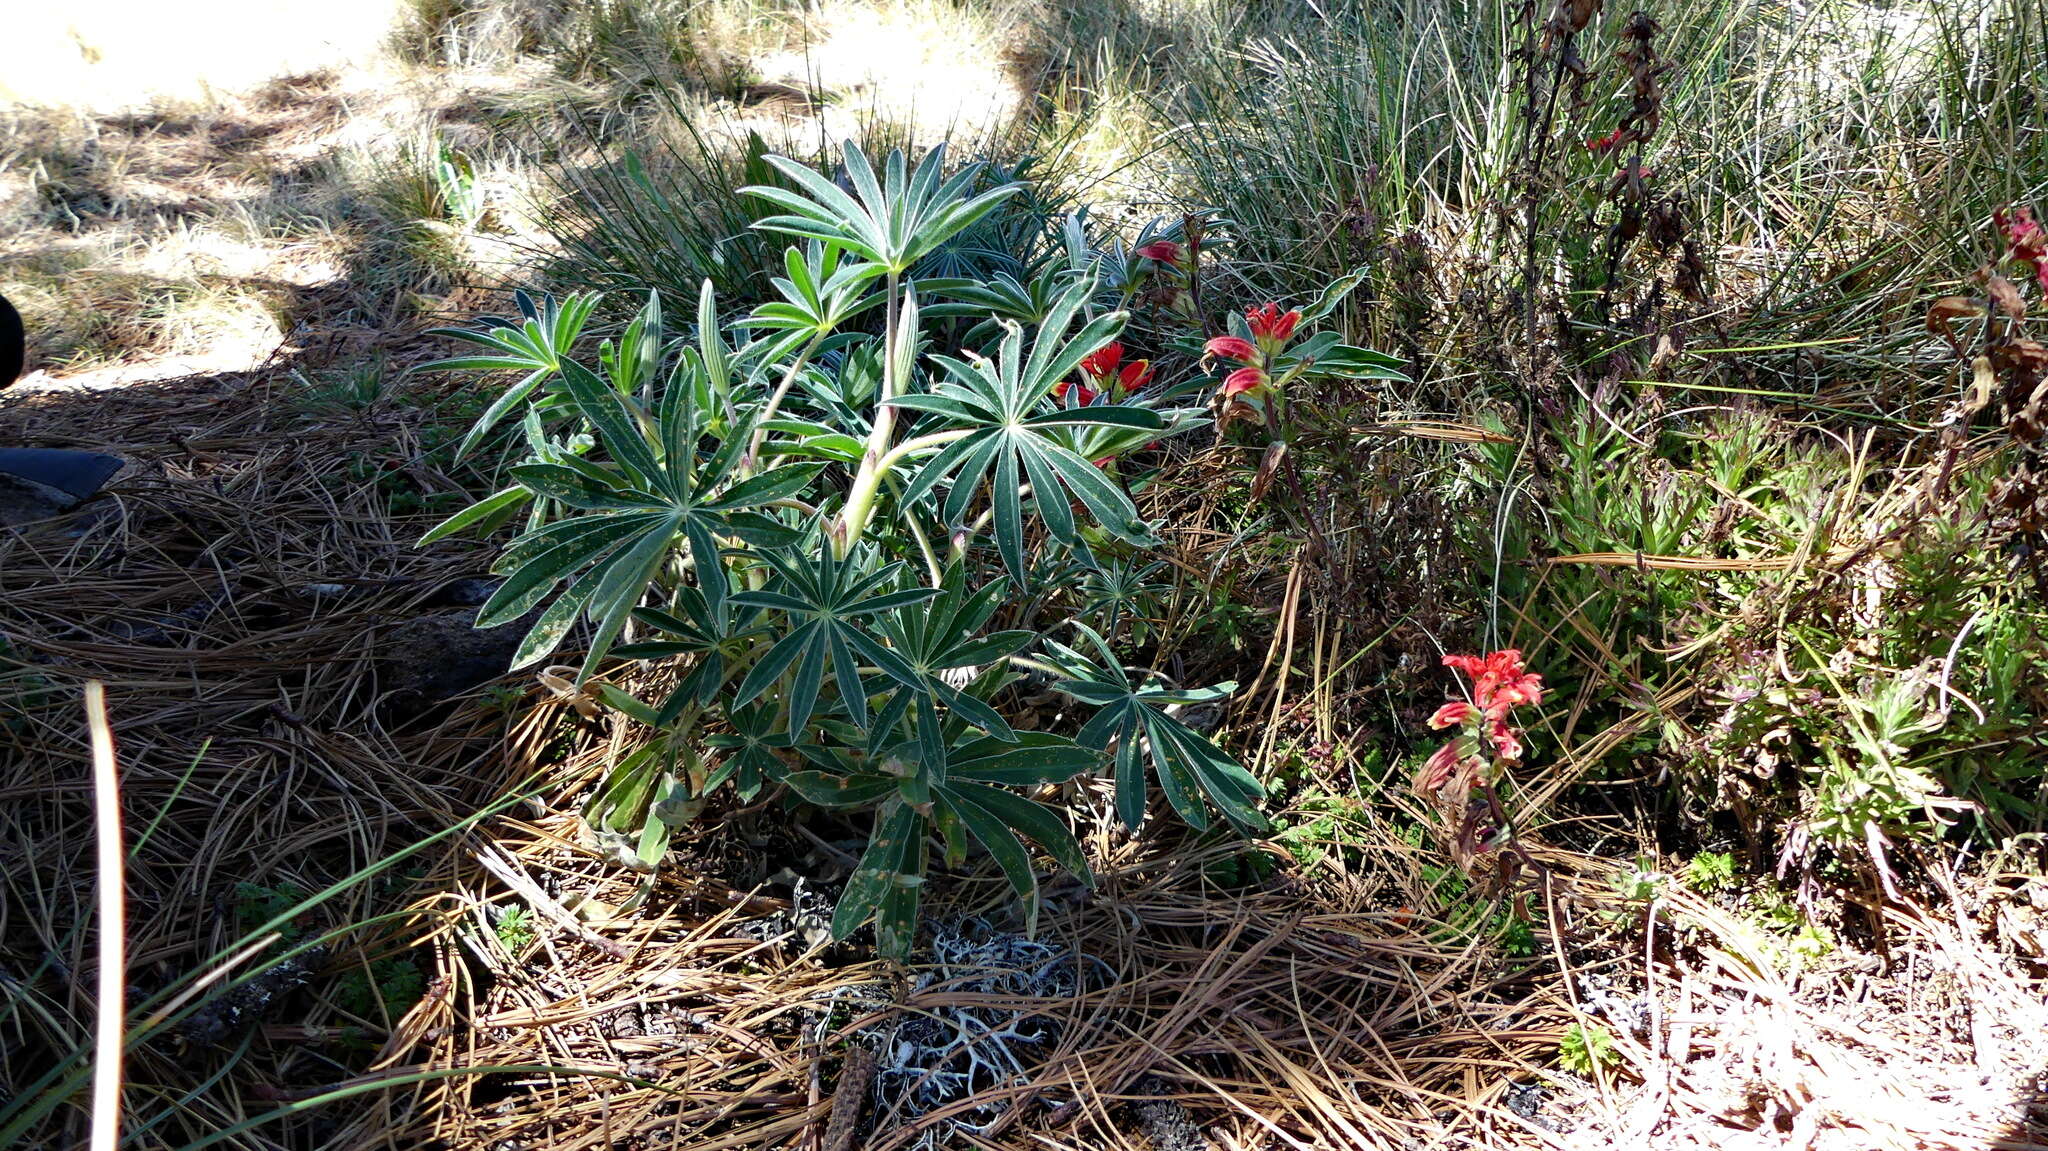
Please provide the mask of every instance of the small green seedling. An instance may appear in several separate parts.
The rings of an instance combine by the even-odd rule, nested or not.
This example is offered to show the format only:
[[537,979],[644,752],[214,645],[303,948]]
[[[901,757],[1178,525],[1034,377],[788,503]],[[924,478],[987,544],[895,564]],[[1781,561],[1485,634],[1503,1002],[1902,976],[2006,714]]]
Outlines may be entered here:
[[1559,1062],[1564,1069],[1582,1076],[1590,1076],[1596,1067],[1606,1067],[1618,1064],[1621,1057],[1615,1047],[1612,1035],[1604,1027],[1574,1023],[1566,1028],[1559,1042]]
[[1732,852],[1701,852],[1693,857],[1681,871],[1680,877],[1685,886],[1695,891],[1711,894],[1725,890],[1735,885],[1735,862]]

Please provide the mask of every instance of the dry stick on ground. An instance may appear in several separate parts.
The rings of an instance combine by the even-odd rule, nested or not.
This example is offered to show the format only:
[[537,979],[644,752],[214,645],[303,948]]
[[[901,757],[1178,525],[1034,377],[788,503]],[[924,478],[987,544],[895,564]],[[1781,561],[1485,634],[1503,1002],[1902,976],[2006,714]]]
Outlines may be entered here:
[[113,735],[106,710],[104,685],[92,680],[85,686],[85,702],[90,728],[96,808],[99,901],[98,996],[90,1145],[93,1151],[114,1151],[119,1142],[124,1008],[126,980],[123,847],[119,793]]

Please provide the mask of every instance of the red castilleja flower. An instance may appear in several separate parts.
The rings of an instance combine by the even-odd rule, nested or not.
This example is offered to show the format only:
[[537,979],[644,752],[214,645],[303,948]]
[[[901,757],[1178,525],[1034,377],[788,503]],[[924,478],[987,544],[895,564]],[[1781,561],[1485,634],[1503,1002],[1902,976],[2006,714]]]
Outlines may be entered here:
[[1475,736],[1481,727],[1501,760],[1516,761],[1523,751],[1519,733],[1507,718],[1513,708],[1540,703],[1542,696],[1541,676],[1525,670],[1519,650],[1509,649],[1482,656],[1446,655],[1443,664],[1468,675],[1473,681],[1473,703],[1455,701],[1440,708],[1430,721],[1433,728],[1462,726]]
[[[1153,374],[1149,360],[1139,360],[1122,365],[1123,350],[1120,343],[1112,341],[1082,360],[1079,366],[1088,381],[1078,386],[1083,388],[1082,404],[1090,403],[1096,395],[1107,393],[1116,398],[1135,392],[1149,382]],[[1064,391],[1055,391],[1064,396]]]
[[1301,318],[1300,312],[1296,309],[1281,313],[1276,303],[1269,302],[1256,308],[1247,309],[1245,315],[1253,335],[1262,342],[1269,340],[1282,344],[1290,338]]
[[1204,347],[1206,354],[1247,364],[1257,364],[1260,359],[1259,351],[1251,342],[1236,336],[1220,336],[1208,340]]
[[1993,213],[1994,224],[2004,236],[2009,246],[2007,259],[2030,264],[2044,292],[2048,292],[2048,232],[2035,217],[2031,207],[2022,205],[2014,208],[2010,216],[2003,210]]
[[1522,748],[1518,731],[1503,719],[1495,719],[1490,722],[1487,733],[1501,759],[1511,761],[1520,759]]
[[1158,262],[1178,265],[1184,256],[1181,244],[1167,240],[1158,240],[1136,248],[1136,254],[1144,258]]
[[1542,696],[1541,676],[1526,671],[1519,650],[1509,649],[1482,656],[1446,655],[1443,664],[1469,675],[1473,684],[1473,700],[1454,700],[1441,706],[1428,720],[1431,729],[1461,728],[1462,732],[1432,755],[1415,781],[1419,790],[1435,794],[1456,779],[1465,768],[1485,766],[1478,758],[1479,748],[1490,745],[1496,759],[1503,763],[1518,761],[1524,751],[1520,732],[1509,717],[1514,708],[1540,703]]
[[1463,672],[1473,679],[1475,704],[1491,719],[1501,717],[1514,707],[1541,702],[1542,676],[1525,671],[1519,649],[1507,649],[1484,656],[1446,655],[1443,660],[1444,665]]
[[1596,154],[1604,153],[1612,150],[1620,144],[1624,130],[1618,127],[1605,136],[1587,140],[1584,145],[1587,150]]
[[1227,399],[1264,387],[1268,381],[1268,377],[1261,369],[1254,367],[1246,367],[1233,372],[1224,379],[1222,387],[1222,395]]

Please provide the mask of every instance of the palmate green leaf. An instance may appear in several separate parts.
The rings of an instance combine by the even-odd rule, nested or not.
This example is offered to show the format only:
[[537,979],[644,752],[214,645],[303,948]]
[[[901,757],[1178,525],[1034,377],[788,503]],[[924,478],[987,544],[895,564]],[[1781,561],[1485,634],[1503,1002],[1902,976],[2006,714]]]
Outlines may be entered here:
[[839,899],[832,923],[833,938],[843,940],[861,925],[874,917],[881,953],[898,958],[907,957],[913,937],[917,898],[926,871],[925,820],[901,800],[891,800],[879,811],[869,844]]
[[855,724],[868,722],[867,691],[855,650],[901,669],[900,659],[869,641],[863,632],[867,618],[939,595],[935,588],[892,589],[904,567],[900,562],[878,565],[871,550],[858,550],[841,560],[829,548],[817,545],[801,556],[769,551],[762,556],[774,574],[767,588],[734,595],[733,602],[782,615],[788,627],[748,673],[735,692],[735,703],[744,706],[787,675],[788,729],[803,732],[827,682],[831,683]]
[[755,644],[771,634],[759,610],[741,611],[729,600],[726,568],[720,563],[697,569],[698,587],[681,586],[672,593],[669,610],[644,607],[634,609],[633,618],[663,637],[620,646],[613,650],[620,657],[649,659],[682,656],[694,657],[695,662],[655,718],[660,727],[672,723],[690,707],[709,708]]
[[1360,267],[1328,283],[1315,301],[1301,309],[1300,324],[1312,326],[1329,316],[1370,274],[1370,267]]
[[918,260],[990,212],[1005,199],[1023,189],[1015,183],[970,196],[979,166],[970,166],[950,178],[942,178],[944,147],[933,148],[912,173],[902,152],[893,150],[884,162],[885,173],[878,179],[865,153],[850,140],[843,151],[845,170],[855,193],[851,195],[809,167],[784,157],[767,157],[767,161],[796,188],[755,185],[742,188],[741,193],[765,200],[783,213],[757,221],[755,227],[810,238],[861,255],[892,275],[901,275]]
[[891,778],[871,775],[845,776],[820,771],[790,772],[783,781],[806,801],[824,807],[854,807],[872,803],[897,790],[897,781]]
[[1103,753],[1064,736],[1043,732],[1017,732],[1007,741],[992,737],[975,740],[950,750],[947,772],[949,780],[1023,786],[1063,782],[1075,776],[1098,769],[1103,764]]
[[1135,832],[1146,814],[1144,760],[1148,758],[1171,807],[1192,826],[1205,829],[1209,824],[1208,805],[1213,805],[1232,825],[1243,831],[1256,831],[1266,826],[1257,809],[1265,791],[1255,778],[1207,738],[1162,710],[1176,704],[1212,701],[1235,691],[1234,683],[1185,691],[1153,686],[1142,673],[1134,678],[1123,670],[1100,635],[1078,621],[1074,629],[1093,648],[1100,661],[1055,641],[1048,645],[1068,677],[1055,681],[1054,687],[1076,701],[1100,708],[1075,737],[1082,746],[1115,749],[1117,807],[1120,819]]
[[490,403],[457,447],[456,459],[463,459],[487,433],[528,399],[538,386],[561,370],[566,357],[600,298],[596,293],[573,294],[558,302],[548,296],[537,306],[525,292],[516,295],[523,317],[522,322],[488,321],[483,329],[435,328],[425,334],[461,340],[487,349],[488,355],[452,357],[420,365],[411,371],[454,370],[516,370],[528,373]]
[[1068,504],[1077,500],[1096,525],[1127,542],[1144,543],[1152,537],[1126,493],[1089,461],[1061,442],[1065,430],[1078,426],[1163,428],[1160,415],[1143,407],[1102,404],[1043,413],[1039,410],[1055,385],[1072,373],[1081,360],[1117,336],[1126,318],[1120,312],[1089,320],[1069,339],[1067,333],[1093,286],[1084,281],[1066,292],[1039,330],[1028,358],[1024,355],[1022,329],[1012,328],[1002,342],[996,362],[937,357],[947,377],[933,383],[930,392],[892,399],[894,406],[936,415],[940,427],[968,432],[913,468],[899,500],[909,505],[941,485],[948,487],[942,513],[949,523],[963,523],[983,484],[989,487],[995,542],[1009,572],[1020,583],[1025,577],[1023,483],[1031,483],[1033,506],[1055,539],[1070,543],[1077,539],[1077,525]]
[[735,483],[738,448],[750,426],[742,422],[704,460],[697,457],[706,417],[686,381],[672,381],[653,420],[588,369],[569,361],[561,371],[565,389],[590,427],[607,461],[562,456],[512,469],[523,488],[588,512],[583,517],[532,528],[505,549],[496,568],[508,578],[479,614],[479,626],[492,626],[522,617],[566,580],[570,588],[543,614],[522,645],[514,667],[522,667],[549,656],[581,613],[593,623],[590,646],[579,675],[587,676],[678,553],[688,553],[698,573],[697,590],[711,615],[722,611],[728,588],[718,537],[773,535],[782,529],[759,511],[807,485],[821,464],[784,464]]
[[507,514],[532,499],[533,493],[521,485],[500,491],[452,515],[428,531],[418,542],[422,546],[433,543],[475,526],[487,523],[495,517]]
[[846,321],[882,302],[883,296],[870,290],[873,280],[885,272],[881,264],[845,260],[846,249],[835,243],[811,242],[801,250],[793,246],[785,251],[785,276],[770,280],[783,299],[759,304],[744,323],[754,329],[794,333],[804,340],[821,338],[839,329]]
[[712,777],[712,786],[732,778],[742,799],[752,799],[766,782],[783,780],[789,773],[782,757],[794,748],[794,739],[777,722],[776,708],[768,703],[727,710],[726,718],[731,728],[730,732],[714,733],[704,737],[705,746],[726,751],[724,763]]
[[1036,933],[1038,914],[1038,880],[1030,855],[1020,841],[1020,836],[1037,842],[1058,863],[1092,887],[1093,878],[1079,844],[1064,820],[1044,805],[1002,789],[962,781],[938,790],[933,807],[941,832],[946,834],[950,848],[959,837],[951,828],[955,822],[985,848],[1025,907],[1027,935]]
[[[1004,742],[1017,738],[1005,719],[984,701],[948,683],[943,673],[989,664],[1025,648],[1035,637],[1024,630],[980,635],[999,605],[1007,583],[999,578],[970,593],[967,589],[964,567],[957,560],[945,570],[939,587],[929,598],[904,604],[874,620],[871,631],[855,631],[850,637],[853,648],[935,713],[941,704],[954,716]],[[937,724],[922,724],[928,740],[937,741],[939,729]],[[928,746],[927,755],[943,755],[943,747]]]
[[920,288],[954,302],[934,304],[926,312],[933,317],[979,317],[981,322],[969,329],[963,340],[968,347],[980,346],[996,334],[1002,321],[1007,320],[1026,325],[1038,325],[1051,315],[1067,288],[1081,273],[1073,267],[1055,266],[1024,282],[1004,271],[987,280],[920,280]]
[[1038,842],[1060,865],[1091,885],[1093,877],[1080,846],[1065,822],[1045,805],[1003,789],[960,780],[944,789],[948,797],[964,805],[977,807],[998,819],[1007,827]]
[[562,464],[530,463],[513,466],[508,472],[529,494],[551,499],[569,508],[588,511],[607,511],[644,509],[652,497],[649,493],[621,489],[616,482],[607,483],[591,477],[585,470]]
[[[917,735],[850,768],[844,762],[822,771],[791,773],[786,782],[807,800],[829,807],[881,802],[882,807],[868,848],[841,901],[833,923],[835,936],[842,939],[872,915],[884,953],[902,958],[911,943],[917,901],[928,860],[927,842],[935,831],[944,837],[952,861],[962,861],[968,837],[984,846],[1035,917],[1036,871],[1020,839],[1035,841],[1058,864],[1089,884],[1093,882],[1084,854],[1063,817],[1048,807],[995,785],[999,783],[1041,783],[1067,779],[1100,763],[1100,754],[1053,733],[1022,733],[1014,744],[983,737],[949,749],[942,741],[939,758],[952,760],[950,767],[921,760],[927,741]],[[925,713],[915,713],[921,726],[958,726]],[[903,764],[917,763],[916,777],[888,773]]]

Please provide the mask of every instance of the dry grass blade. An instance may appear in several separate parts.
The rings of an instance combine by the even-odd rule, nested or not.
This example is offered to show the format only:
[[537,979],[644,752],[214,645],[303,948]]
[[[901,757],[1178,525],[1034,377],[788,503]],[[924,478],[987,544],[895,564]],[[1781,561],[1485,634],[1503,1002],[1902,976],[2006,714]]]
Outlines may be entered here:
[[1580,565],[1709,572],[1720,571],[1753,572],[1789,570],[1801,562],[1797,557],[1787,556],[1727,559],[1614,552],[1600,552],[1549,557],[1542,562],[1548,565]]
[[1370,425],[1352,426],[1347,430],[1357,437],[1401,437],[1457,443],[1478,444],[1482,443],[1505,444],[1514,442],[1513,437],[1479,426],[1451,421],[1433,420],[1399,420]]

